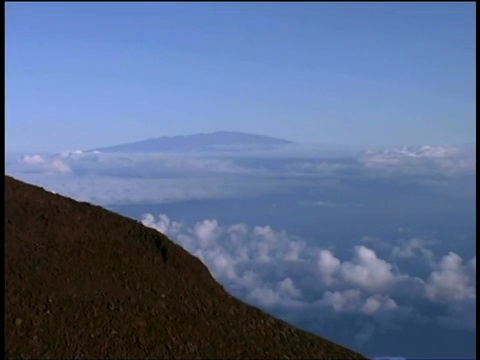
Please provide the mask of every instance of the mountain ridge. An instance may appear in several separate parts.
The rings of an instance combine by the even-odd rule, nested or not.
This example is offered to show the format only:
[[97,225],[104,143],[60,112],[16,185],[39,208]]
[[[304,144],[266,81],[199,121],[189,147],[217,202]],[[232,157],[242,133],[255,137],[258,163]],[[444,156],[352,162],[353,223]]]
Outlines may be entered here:
[[286,140],[263,135],[251,134],[240,132],[218,131],[219,132],[174,136],[164,136],[142,140],[134,142],[110,146],[93,148],[86,151],[115,152],[152,152],[197,151],[201,150],[243,145],[244,146],[265,147],[292,144],[293,142]]

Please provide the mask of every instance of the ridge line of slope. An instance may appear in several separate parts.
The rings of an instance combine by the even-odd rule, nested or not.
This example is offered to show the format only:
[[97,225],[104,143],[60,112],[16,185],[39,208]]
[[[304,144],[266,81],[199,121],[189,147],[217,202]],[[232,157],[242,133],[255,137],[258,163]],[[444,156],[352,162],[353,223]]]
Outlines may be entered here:
[[[307,358],[313,356],[323,358],[363,358],[361,355],[295,327],[233,297],[215,280],[202,262],[160,232],[145,226],[139,222],[98,206],[50,193],[38,186],[30,185],[6,175],[6,256],[7,352],[11,357],[24,354],[43,355],[49,350],[61,358],[78,350],[88,357],[102,357],[106,350],[118,357],[199,356],[203,358],[270,358],[274,355]],[[99,342],[87,347],[82,330],[92,328],[93,339],[102,339],[103,348]],[[93,328],[97,320],[102,324],[100,333]],[[63,339],[61,347],[51,347],[59,339]],[[69,318],[76,319],[77,326],[72,327]],[[129,335],[133,330],[138,340],[132,340]],[[226,334],[233,339],[233,344],[224,338]],[[218,347],[213,353],[210,348],[212,343]],[[124,323],[128,319],[139,326]]]

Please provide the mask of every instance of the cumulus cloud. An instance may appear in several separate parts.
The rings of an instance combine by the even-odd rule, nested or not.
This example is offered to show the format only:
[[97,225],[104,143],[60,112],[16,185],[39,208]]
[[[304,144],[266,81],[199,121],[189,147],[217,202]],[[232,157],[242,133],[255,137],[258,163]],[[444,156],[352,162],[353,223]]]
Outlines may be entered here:
[[70,172],[70,167],[62,161],[55,159],[49,163],[49,169],[53,170],[53,171],[62,173],[66,173]]
[[469,265],[473,267],[476,262],[476,257],[472,259],[468,265],[464,265],[461,256],[451,252],[444,256],[431,274],[426,285],[426,297],[433,301],[443,303],[447,303],[472,300],[470,301],[475,301],[476,297],[476,285],[472,278],[472,274],[469,274],[467,267]]
[[433,245],[438,245],[439,241],[435,239],[426,239],[415,237],[407,240],[401,240],[398,245],[393,246],[391,251],[392,257],[397,259],[426,261],[430,266],[434,266],[434,253],[429,247]]
[[367,315],[372,315],[380,312],[398,309],[399,307],[396,302],[387,295],[380,294],[376,294],[368,297],[364,297],[361,291],[357,289],[347,289],[349,290],[337,291],[325,291],[322,301],[331,305],[336,312],[341,313],[359,313]]
[[45,159],[41,156],[36,154],[32,155],[26,155],[22,157],[21,157],[20,161],[25,164],[30,165],[34,165],[43,164],[45,163]]
[[331,251],[323,249],[319,251],[318,260],[318,267],[319,271],[322,276],[323,280],[326,285],[331,285],[334,281],[333,275],[340,269],[341,261],[333,255]]
[[333,292],[329,291],[325,292],[322,300],[332,305],[333,309],[337,312],[353,312],[358,310],[364,304],[362,300],[361,293],[359,290],[349,289],[350,290],[338,291]]
[[364,313],[368,315],[376,313],[381,309],[390,310],[399,308],[396,302],[388,296],[386,295],[377,294],[368,298],[360,310]]
[[55,173],[60,174],[65,173],[69,173],[71,170],[68,164],[57,158],[46,157],[36,154],[32,155],[25,155],[20,157],[18,161],[19,166],[21,171],[30,172],[44,173],[48,174]]
[[375,251],[364,246],[356,246],[354,250],[354,259],[350,262],[344,262],[342,268],[340,270],[341,276],[346,282],[370,292],[379,291],[387,291],[399,275],[394,274],[392,270],[392,265],[383,260],[378,258]]
[[[474,272],[476,264],[475,258],[464,264],[458,255],[451,252],[436,262],[432,259],[433,268],[429,276],[424,279],[400,271],[398,265],[380,258],[374,250],[364,245],[354,246],[351,258],[342,260],[329,250],[309,244],[303,240],[284,231],[277,231],[268,226],[248,226],[242,223],[224,227],[214,219],[200,221],[191,226],[170,220],[165,214],[156,218],[150,214],[145,214],[141,223],[168,235],[188,251],[198,257],[207,265],[213,276],[235,295],[246,301],[270,310],[275,309],[281,313],[292,309],[320,317],[329,311],[339,314],[351,314],[380,319],[385,315],[402,317],[411,314],[416,301],[446,304],[452,307],[435,319],[446,326],[466,315],[455,307],[462,301],[475,301],[475,289]],[[403,249],[395,251],[400,256],[413,256],[422,242],[410,241]]]
[[447,313],[437,317],[438,322],[442,325],[454,328],[476,330],[476,255],[464,265],[463,260],[458,254],[451,252],[441,259],[432,273],[426,283],[425,294],[427,298],[433,302],[447,305]]

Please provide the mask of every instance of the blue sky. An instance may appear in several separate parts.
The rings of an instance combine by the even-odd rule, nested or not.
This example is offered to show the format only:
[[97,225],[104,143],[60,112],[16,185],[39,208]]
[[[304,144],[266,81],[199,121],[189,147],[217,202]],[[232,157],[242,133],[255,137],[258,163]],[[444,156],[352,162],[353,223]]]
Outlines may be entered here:
[[6,151],[55,151],[111,145],[165,135],[180,135],[221,130],[233,130],[270,135],[297,141],[336,144],[374,145],[435,144],[449,145],[475,142],[476,118],[476,3],[135,3],[7,3],[6,11]]

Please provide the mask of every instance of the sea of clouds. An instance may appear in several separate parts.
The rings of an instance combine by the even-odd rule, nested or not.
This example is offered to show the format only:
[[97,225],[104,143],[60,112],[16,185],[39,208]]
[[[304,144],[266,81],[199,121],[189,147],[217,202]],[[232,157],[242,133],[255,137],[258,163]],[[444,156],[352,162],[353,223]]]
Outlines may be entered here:
[[[266,224],[222,223],[214,217],[188,224],[160,212],[138,214],[143,224],[165,233],[188,251],[202,260],[215,278],[237,297],[297,325],[360,349],[382,334],[410,326],[476,332],[476,255],[462,256],[455,248],[455,240],[445,244],[435,236],[399,234],[390,238],[379,238],[373,228],[371,234],[358,234],[359,241],[350,248],[335,252],[336,238],[326,239],[321,244],[281,228],[274,228]],[[314,148],[289,146],[279,151],[257,151],[253,149],[237,149],[233,152],[183,153],[110,153],[71,151],[55,154],[6,154],[6,173],[19,179],[42,186],[51,191],[104,206],[136,204],[162,204],[192,200],[254,198],[263,194],[282,194],[300,189],[324,189],[326,193],[341,193],[345,196],[339,200],[313,198],[304,203],[306,211],[356,208],[369,209],[369,194],[378,191],[391,192],[401,188],[405,193],[405,209],[419,216],[433,206],[461,206],[472,203],[476,195],[476,154],[470,149],[439,147],[411,147],[349,152],[333,151],[328,153]],[[431,198],[439,197],[439,205],[416,203],[427,192]],[[292,217],[303,215],[295,212]]]
[[[246,148],[242,151],[213,153],[111,153],[68,151],[57,154],[6,154],[6,169],[7,173],[75,198],[104,205],[124,203],[158,203],[184,200],[252,196],[264,193],[300,188],[333,186],[339,188],[345,183],[372,181],[402,184],[413,184],[443,191],[453,183],[459,183],[476,175],[476,156],[474,151],[456,148],[436,147],[416,147],[351,153],[338,151],[321,152],[317,149],[300,145],[288,145],[276,151],[261,151]],[[467,197],[476,189],[471,187],[457,187],[456,192],[468,192]]]

